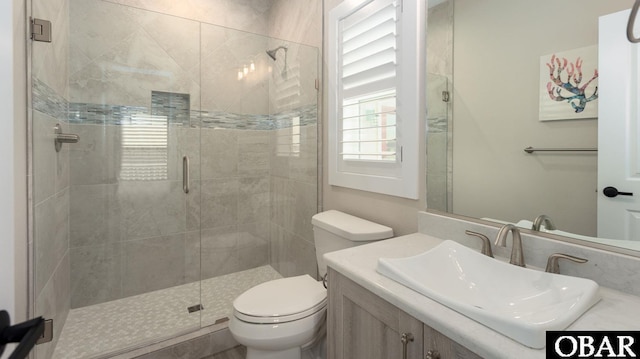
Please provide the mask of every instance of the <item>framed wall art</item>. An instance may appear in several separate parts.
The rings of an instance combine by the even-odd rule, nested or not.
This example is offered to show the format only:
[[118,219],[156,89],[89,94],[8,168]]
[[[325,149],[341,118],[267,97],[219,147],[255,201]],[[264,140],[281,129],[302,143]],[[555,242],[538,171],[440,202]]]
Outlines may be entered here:
[[539,117],[540,121],[583,119],[596,119],[598,114],[597,104],[598,94],[598,60],[597,45],[540,56],[540,76]]

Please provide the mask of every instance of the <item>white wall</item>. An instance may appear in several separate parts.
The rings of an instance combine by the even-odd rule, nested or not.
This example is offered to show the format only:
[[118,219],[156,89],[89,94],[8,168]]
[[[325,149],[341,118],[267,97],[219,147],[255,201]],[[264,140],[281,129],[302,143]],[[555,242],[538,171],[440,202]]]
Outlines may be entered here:
[[597,119],[583,120],[540,122],[538,116],[539,66],[540,56],[597,44],[598,38],[598,16],[631,7],[634,1],[564,0],[511,1],[505,0],[455,0],[454,17],[454,98],[453,213],[477,217],[489,217],[512,221],[534,218],[543,212],[553,218],[560,229],[595,236],[597,156],[593,154],[583,155],[551,154],[529,155],[522,150],[527,146],[542,147],[597,147]]
[[13,219],[15,246],[14,251],[15,275],[15,310],[14,321],[19,322],[28,319],[30,309],[28,305],[28,242],[29,238],[28,231],[28,190],[27,133],[27,109],[28,105],[27,90],[27,37],[26,32],[27,6],[24,0],[13,0],[13,93],[13,133],[12,137],[13,151]]
[[[14,323],[26,320],[27,311],[27,260],[26,196],[26,65],[24,32],[25,26],[25,5],[24,0],[0,1],[0,119],[0,169],[0,189],[0,226],[3,230],[0,236],[0,308],[8,311]],[[10,349],[4,353],[7,357]]]
[[13,90],[13,4],[9,2],[0,2],[0,115],[4,120],[0,121],[0,153],[4,153],[0,158],[0,167],[5,168],[0,173],[0,217],[0,228],[4,228],[0,240],[0,289],[0,308],[8,310],[13,318],[15,311],[15,276],[15,246],[13,217],[13,166],[14,162],[13,153],[13,136],[14,122],[9,120],[14,117]]

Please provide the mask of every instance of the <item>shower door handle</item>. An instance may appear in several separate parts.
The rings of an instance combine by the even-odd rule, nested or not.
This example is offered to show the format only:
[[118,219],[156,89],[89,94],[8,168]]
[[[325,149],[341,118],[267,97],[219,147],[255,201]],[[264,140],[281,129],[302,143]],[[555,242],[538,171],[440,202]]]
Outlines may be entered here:
[[184,193],[188,194],[190,189],[189,186],[190,179],[189,170],[189,158],[186,154],[183,157],[183,189]]

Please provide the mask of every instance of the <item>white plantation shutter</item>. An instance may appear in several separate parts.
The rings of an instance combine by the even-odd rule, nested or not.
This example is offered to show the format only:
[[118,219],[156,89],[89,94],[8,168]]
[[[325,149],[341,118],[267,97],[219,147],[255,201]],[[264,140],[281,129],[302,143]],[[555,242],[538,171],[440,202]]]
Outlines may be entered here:
[[424,104],[424,37],[426,4],[424,0],[411,0],[404,3],[400,0],[346,0],[329,13],[329,91],[336,91],[329,96],[329,184],[411,198],[417,198],[419,159],[419,135],[425,113]]
[[396,132],[395,91],[390,91],[371,97],[364,97],[343,101],[341,128],[340,132],[341,154],[343,160],[356,160],[385,161],[393,164],[397,161],[396,142]]
[[139,181],[150,180],[166,180],[168,177],[168,120],[166,116],[139,115],[133,115],[130,122],[126,122],[121,125],[121,134],[122,138],[121,151],[122,151],[120,177],[121,180]]
[[276,130],[276,152],[277,156],[300,157],[300,147],[301,143],[300,134],[301,133],[300,116],[294,116],[291,120],[291,126],[279,129]]
[[342,56],[338,58],[338,67],[341,71],[342,95],[340,132],[341,154],[343,160],[362,160],[396,162],[397,158],[396,147],[396,125],[395,116],[397,51],[396,50],[398,18],[398,7],[396,1],[372,1],[361,9],[345,17],[341,22],[340,29]]
[[342,51],[341,64],[343,92],[343,98],[352,98],[366,95],[377,92],[395,88],[396,61],[397,8],[396,1],[373,1],[364,8],[348,16],[341,21],[341,39]]

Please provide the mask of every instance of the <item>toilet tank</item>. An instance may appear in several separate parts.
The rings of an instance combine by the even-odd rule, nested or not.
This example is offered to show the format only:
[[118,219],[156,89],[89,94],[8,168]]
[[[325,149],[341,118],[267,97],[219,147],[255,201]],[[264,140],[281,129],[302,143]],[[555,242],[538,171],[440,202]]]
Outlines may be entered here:
[[316,254],[320,278],[323,278],[327,271],[327,267],[323,257],[323,254],[384,239],[390,238],[394,235],[392,228],[357,217],[335,210],[330,210],[316,214],[312,217],[312,221]]

